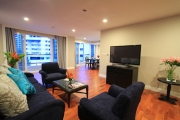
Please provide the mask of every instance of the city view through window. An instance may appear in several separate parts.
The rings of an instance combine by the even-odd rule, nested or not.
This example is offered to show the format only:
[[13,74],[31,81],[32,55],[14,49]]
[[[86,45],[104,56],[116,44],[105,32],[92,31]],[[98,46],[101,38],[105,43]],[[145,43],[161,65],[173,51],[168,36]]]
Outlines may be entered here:
[[[54,39],[49,38],[47,37],[39,36],[29,35],[15,34],[16,50],[18,54],[19,54],[25,53],[25,59],[19,62],[19,67],[21,70],[25,70],[25,69],[29,71],[29,70],[32,71],[40,69],[41,64],[45,62],[53,62],[51,61],[57,62],[57,41]],[[25,40],[25,44],[24,42]]]

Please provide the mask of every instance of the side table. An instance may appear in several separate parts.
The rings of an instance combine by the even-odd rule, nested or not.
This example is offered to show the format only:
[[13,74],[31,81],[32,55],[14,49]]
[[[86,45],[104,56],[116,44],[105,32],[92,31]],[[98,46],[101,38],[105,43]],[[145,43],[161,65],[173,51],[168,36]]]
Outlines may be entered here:
[[178,101],[174,98],[172,98],[170,97],[171,85],[173,85],[180,86],[180,81],[178,80],[175,81],[177,82],[166,81],[166,78],[160,78],[156,79],[160,82],[162,82],[168,84],[167,89],[167,95],[165,96],[166,95],[162,95],[157,99],[161,100],[166,101],[172,104],[176,104],[175,101]]

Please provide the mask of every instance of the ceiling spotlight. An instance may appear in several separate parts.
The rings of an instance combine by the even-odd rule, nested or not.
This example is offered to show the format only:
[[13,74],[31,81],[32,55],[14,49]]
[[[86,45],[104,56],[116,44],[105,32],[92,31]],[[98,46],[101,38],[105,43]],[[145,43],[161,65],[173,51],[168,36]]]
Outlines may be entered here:
[[72,29],[72,32],[75,32],[75,29]]
[[27,21],[30,19],[26,17],[25,16],[24,20]]
[[85,40],[87,39],[85,38],[84,38]]
[[107,23],[107,19],[103,19],[104,24],[106,21]]

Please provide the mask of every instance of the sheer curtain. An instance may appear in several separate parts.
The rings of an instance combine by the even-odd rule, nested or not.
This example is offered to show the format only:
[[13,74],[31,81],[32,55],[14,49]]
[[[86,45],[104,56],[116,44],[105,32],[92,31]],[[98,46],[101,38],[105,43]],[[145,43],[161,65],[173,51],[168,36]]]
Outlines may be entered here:
[[58,59],[59,67],[64,68],[66,68],[66,37],[59,36],[55,36],[56,41],[57,39],[57,43],[58,47],[57,45],[58,51]]

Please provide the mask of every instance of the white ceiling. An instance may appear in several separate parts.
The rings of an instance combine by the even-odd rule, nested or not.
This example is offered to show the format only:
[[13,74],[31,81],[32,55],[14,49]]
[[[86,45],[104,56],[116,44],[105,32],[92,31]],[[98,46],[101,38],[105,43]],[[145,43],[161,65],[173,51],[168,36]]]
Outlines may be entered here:
[[[116,27],[142,22],[171,16],[180,14],[180,0],[0,0],[0,23],[10,27],[26,30],[28,30],[56,35],[72,36],[76,38],[81,40],[85,37],[90,41],[100,41],[100,31]],[[30,20],[27,22],[22,19],[27,16]],[[103,23],[102,21],[104,18],[108,19],[108,23]],[[77,30],[74,33],[71,31],[73,28]],[[83,8],[87,10],[86,12],[83,12]]]

